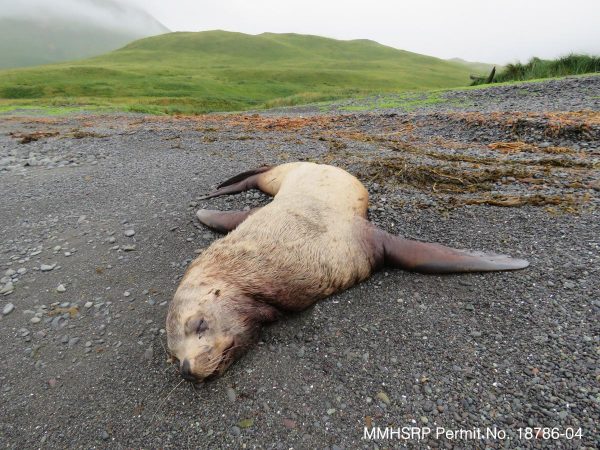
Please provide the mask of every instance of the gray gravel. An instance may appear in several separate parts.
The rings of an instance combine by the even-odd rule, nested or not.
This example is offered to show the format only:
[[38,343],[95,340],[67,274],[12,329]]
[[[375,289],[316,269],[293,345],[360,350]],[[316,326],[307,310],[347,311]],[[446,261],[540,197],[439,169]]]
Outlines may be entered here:
[[[0,121],[0,289],[13,288],[0,297],[0,448],[386,448],[390,447],[487,448],[597,448],[600,443],[599,287],[600,237],[598,173],[600,76],[446,94],[463,102],[351,113],[336,105],[325,117],[303,108],[259,114],[171,118],[124,115],[49,117],[1,116]],[[198,199],[217,183],[248,168],[294,160],[312,160],[339,164],[363,178],[371,194],[370,219],[392,232],[453,246],[504,252],[531,260],[531,267],[521,272],[429,277],[395,270],[381,271],[366,282],[263,330],[259,343],[221,379],[196,387],[183,382],[166,358],[164,323],[168,303],[188,263],[219,236],[197,224],[193,215],[198,208],[243,209],[265,204],[269,198],[254,192],[206,201]],[[428,437],[427,441],[363,440],[364,426],[438,426],[453,430],[492,427],[506,431],[506,439],[479,441]],[[581,428],[582,439],[519,439],[519,427]],[[514,201],[515,207],[490,206],[490,201]]]

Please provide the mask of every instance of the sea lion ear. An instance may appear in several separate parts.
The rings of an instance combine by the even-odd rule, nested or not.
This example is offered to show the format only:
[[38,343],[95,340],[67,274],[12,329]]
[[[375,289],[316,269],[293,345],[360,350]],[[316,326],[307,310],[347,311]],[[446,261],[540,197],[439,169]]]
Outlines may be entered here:
[[450,273],[499,271],[515,270],[522,269],[529,266],[529,261],[513,258],[507,255],[470,251],[451,248],[439,244],[422,242],[405,239],[392,235],[382,230],[375,228],[373,239],[379,258],[385,265],[423,273],[434,273],[439,274]]
[[280,318],[281,314],[279,310],[273,306],[258,300],[255,300],[244,295],[243,298],[238,299],[238,311],[242,316],[245,322],[249,323],[264,323],[276,321]]

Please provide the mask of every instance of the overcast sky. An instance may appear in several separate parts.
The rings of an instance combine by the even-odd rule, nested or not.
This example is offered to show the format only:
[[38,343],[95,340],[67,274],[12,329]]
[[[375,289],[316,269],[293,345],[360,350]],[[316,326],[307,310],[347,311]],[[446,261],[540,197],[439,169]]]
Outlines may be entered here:
[[524,61],[532,56],[548,58],[560,56],[571,52],[600,53],[600,0],[327,0],[127,0],[138,4],[173,31],[196,31],[218,29],[256,34],[263,32],[291,32],[320,35],[342,39],[368,38],[393,47],[444,58],[459,57],[473,61],[504,63],[519,59]]

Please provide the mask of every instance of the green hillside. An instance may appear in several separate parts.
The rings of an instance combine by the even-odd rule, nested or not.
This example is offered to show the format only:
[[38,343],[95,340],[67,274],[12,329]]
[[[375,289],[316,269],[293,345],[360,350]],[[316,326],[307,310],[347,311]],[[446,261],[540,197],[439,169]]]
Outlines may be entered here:
[[257,36],[220,31],[193,33],[172,33],[138,40],[119,50],[87,60],[16,70],[0,71],[0,107],[10,105],[59,105],[113,106],[120,109],[167,113],[180,112],[191,113],[248,109],[269,106],[295,104],[367,94],[462,86],[469,84],[469,69],[462,65],[381,45],[369,40],[342,41],[315,36],[265,33]]

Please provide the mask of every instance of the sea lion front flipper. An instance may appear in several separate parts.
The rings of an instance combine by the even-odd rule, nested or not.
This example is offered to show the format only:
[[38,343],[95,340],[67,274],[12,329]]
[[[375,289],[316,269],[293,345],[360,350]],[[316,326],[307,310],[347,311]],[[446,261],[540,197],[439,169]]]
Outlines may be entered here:
[[201,223],[210,228],[222,233],[226,233],[233,230],[249,216],[261,208],[254,208],[246,211],[228,211],[210,210],[202,209],[197,211],[196,215]]
[[517,270],[530,266],[527,260],[513,258],[507,255],[461,250],[448,247],[439,244],[422,242],[405,239],[395,236],[381,230],[377,229],[374,238],[381,257],[385,265],[423,273],[434,273],[438,274],[449,273]]
[[229,179],[218,185],[216,190],[201,198],[203,200],[212,198],[223,195],[230,195],[252,189],[259,188],[259,176],[264,173],[272,169],[272,166],[264,166],[259,168],[247,171],[239,174]]

